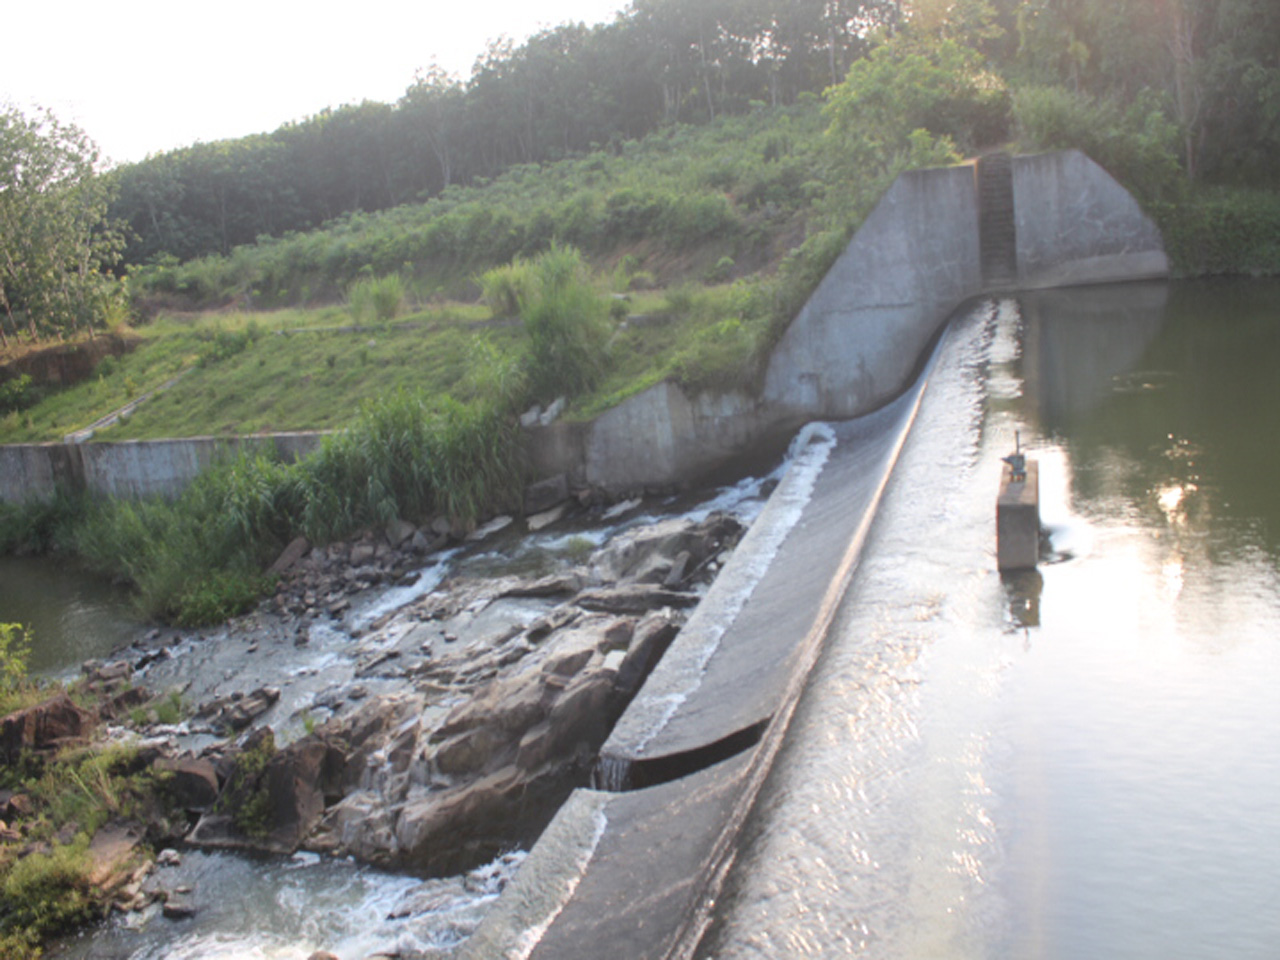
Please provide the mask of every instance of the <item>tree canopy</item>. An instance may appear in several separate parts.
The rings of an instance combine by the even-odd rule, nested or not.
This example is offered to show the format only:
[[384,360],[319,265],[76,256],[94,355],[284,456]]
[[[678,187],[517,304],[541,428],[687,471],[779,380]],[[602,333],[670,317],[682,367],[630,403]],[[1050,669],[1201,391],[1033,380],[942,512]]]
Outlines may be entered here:
[[131,263],[219,254],[262,237],[309,230],[340,215],[424,200],[522,164],[547,162],[598,148],[612,150],[668,124],[704,122],[835,90],[833,119],[845,135],[870,117],[951,138],[963,150],[1004,135],[1008,104],[1026,105],[1041,146],[1085,146],[1078,134],[1109,129],[1120,139],[1095,133],[1093,140],[1131,166],[1154,163],[1152,194],[1167,190],[1165,151],[1185,179],[1213,183],[1278,183],[1280,174],[1280,5],[1271,0],[634,0],[613,22],[596,26],[568,23],[543,30],[521,44],[497,42],[478,58],[469,78],[455,78],[432,66],[419,73],[397,102],[341,105],[258,136],[173,150],[114,171],[118,195],[111,209],[133,232],[124,258]]
[[[117,261],[122,243],[119,234],[107,226],[110,184],[95,172],[99,151],[79,127],[61,123],[47,110],[29,117],[14,107],[0,108],[0,307],[11,331],[16,331],[19,314],[33,336],[65,331],[91,330],[103,318],[119,291],[116,279],[103,271]],[[0,323],[0,340],[8,340]]]

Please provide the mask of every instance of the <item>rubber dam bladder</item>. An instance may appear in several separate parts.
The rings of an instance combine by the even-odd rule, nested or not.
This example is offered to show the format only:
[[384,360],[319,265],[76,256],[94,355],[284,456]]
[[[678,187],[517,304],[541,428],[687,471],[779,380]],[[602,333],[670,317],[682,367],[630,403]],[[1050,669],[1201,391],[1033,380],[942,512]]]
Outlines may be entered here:
[[[906,173],[894,183],[785,333],[771,357],[762,398],[748,412],[753,425],[811,421],[793,441],[791,468],[703,601],[619,721],[601,752],[592,788],[576,790],[535,846],[517,879],[461,953],[466,958],[663,958],[691,956],[736,847],[738,834],[771,765],[837,608],[853,577],[870,525],[926,391],[947,322],[959,308],[986,292],[1166,277],[1167,263],[1158,231],[1123,188],[1083,154],[1072,152],[998,159],[968,166]],[[707,424],[687,423],[690,438]]]

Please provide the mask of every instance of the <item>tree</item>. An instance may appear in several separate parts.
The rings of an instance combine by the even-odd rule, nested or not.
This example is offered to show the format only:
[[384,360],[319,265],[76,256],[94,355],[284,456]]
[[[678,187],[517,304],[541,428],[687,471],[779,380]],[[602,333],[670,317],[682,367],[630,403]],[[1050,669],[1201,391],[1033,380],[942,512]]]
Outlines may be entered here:
[[88,329],[102,320],[111,302],[121,294],[118,282],[105,271],[118,260],[123,241],[106,219],[111,190],[95,169],[100,154],[91,140],[77,127],[59,122],[50,111],[41,111],[30,118],[14,107],[0,108],[0,307],[16,331],[15,313],[24,311],[30,335]]
[[886,157],[905,149],[914,131],[925,130],[932,136],[948,138],[967,151],[1002,140],[1007,132],[1008,94],[1002,83],[987,71],[979,53],[950,39],[941,39],[916,31],[904,31],[852,65],[844,82],[829,90],[825,112],[831,122],[830,135],[851,150],[860,145]]

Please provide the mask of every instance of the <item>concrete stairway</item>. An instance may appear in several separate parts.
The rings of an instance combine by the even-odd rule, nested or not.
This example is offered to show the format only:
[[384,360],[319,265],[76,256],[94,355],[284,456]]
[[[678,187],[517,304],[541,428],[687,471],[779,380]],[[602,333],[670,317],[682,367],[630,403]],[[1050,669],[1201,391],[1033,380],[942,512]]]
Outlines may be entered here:
[[1012,179],[1012,163],[1009,154],[1000,153],[981,158],[978,162],[976,175],[978,182],[980,257],[984,285],[989,288],[1013,287],[1017,281],[1016,231]]

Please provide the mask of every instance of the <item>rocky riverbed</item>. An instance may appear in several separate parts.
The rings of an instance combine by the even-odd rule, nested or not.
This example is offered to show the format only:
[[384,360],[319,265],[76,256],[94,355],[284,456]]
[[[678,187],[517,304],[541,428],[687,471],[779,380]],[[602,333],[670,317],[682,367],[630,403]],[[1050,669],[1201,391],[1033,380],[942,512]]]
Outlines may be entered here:
[[[138,867],[133,848],[243,851],[347,857],[445,883],[502,885],[515,863],[501,858],[530,844],[570,791],[588,780],[598,749],[624,707],[673,638],[742,534],[742,523],[729,514],[703,510],[687,516],[639,521],[610,537],[587,529],[557,535],[553,519],[537,534],[492,550],[484,539],[459,539],[446,530],[402,526],[349,543],[318,547],[295,542],[279,560],[280,590],[253,614],[205,635],[158,630],[105,662],[86,664],[85,673],[106,704],[106,737],[136,744],[144,761],[163,774],[172,804],[166,816],[112,826],[112,897],[118,908],[140,918],[162,909],[174,917],[196,908],[183,883],[165,884],[168,868]],[[426,885],[396,907],[406,917],[448,895]],[[437,956],[419,940],[388,955]],[[501,538],[499,521],[479,533]]]

